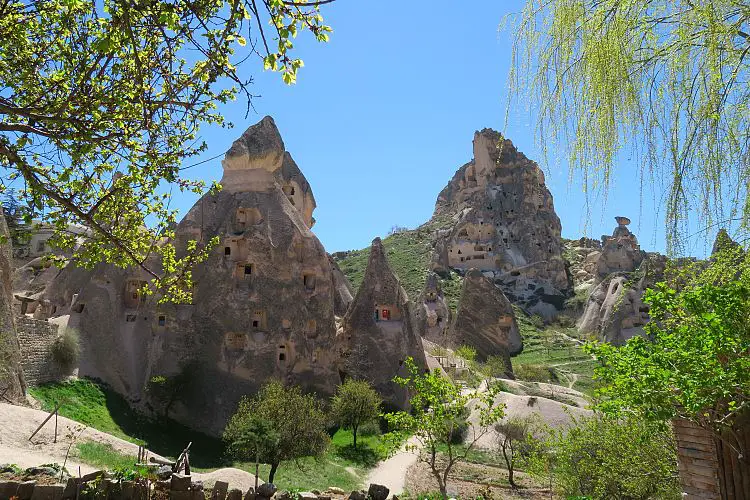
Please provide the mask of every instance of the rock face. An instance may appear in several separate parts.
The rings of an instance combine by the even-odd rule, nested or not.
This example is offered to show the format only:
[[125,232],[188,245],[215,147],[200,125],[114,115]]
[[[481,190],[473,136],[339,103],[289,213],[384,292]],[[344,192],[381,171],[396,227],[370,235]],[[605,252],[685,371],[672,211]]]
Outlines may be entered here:
[[433,219],[451,217],[455,222],[451,230],[438,235],[431,269],[441,273],[450,268],[459,270],[478,269],[494,280],[512,301],[519,303],[532,313],[551,318],[561,308],[570,285],[562,256],[561,223],[554,210],[552,197],[545,184],[544,174],[536,163],[527,158],[497,132],[485,128],[474,135],[474,159],[460,168],[438,197]]
[[448,346],[454,344],[449,337],[451,318],[451,312],[446,302],[438,275],[434,273],[430,273],[427,278],[424,289],[417,300],[415,305],[414,312],[415,319],[414,323],[416,330],[423,338],[442,346]]
[[599,279],[603,279],[611,273],[616,272],[628,272],[633,271],[639,267],[645,256],[645,252],[641,250],[636,237],[627,227],[631,221],[626,217],[619,216],[615,218],[618,225],[613,232],[612,236],[602,235],[602,248],[597,263],[597,274]]
[[476,348],[478,359],[484,361],[490,356],[499,356],[505,358],[508,374],[512,374],[510,356],[520,353],[523,346],[512,305],[504,293],[477,269],[470,269],[465,277],[455,322],[452,326],[451,338],[455,347],[466,345]]
[[418,366],[426,366],[421,341],[412,324],[412,306],[404,290],[389,265],[380,238],[376,238],[372,243],[369,259],[364,278],[344,319],[340,350],[346,360],[342,367],[342,375],[368,380],[390,405],[402,408],[407,406],[408,398],[405,390],[393,383],[393,376],[407,374],[402,364],[407,357],[412,357]]
[[273,120],[269,116],[247,130],[232,146],[223,162],[222,192],[202,196],[176,228],[176,246],[182,249],[189,240],[205,242],[218,235],[221,242],[206,261],[194,268],[194,300],[192,305],[157,305],[155,298],[143,296],[140,291],[149,277],[140,269],[124,270],[102,265],[90,272],[68,265],[44,293],[49,306],[36,309],[42,317],[68,315],[67,324],[79,330],[82,348],[80,375],[100,378],[131,400],[144,402],[157,409],[164,406],[147,389],[152,376],[188,377],[188,387],[175,402],[169,415],[195,428],[214,434],[221,432],[241,396],[256,391],[263,382],[272,377],[324,394],[331,394],[338,382],[334,314],[345,309],[347,284],[336,273],[323,246],[310,230],[315,203],[310,187],[285,147]]
[[5,240],[0,245],[0,375],[0,393],[10,400],[21,400],[25,398],[26,388],[23,372],[21,366],[21,353],[14,318],[12,303],[12,252],[8,227],[0,208],[0,236]]
[[600,339],[616,345],[622,345],[631,337],[643,334],[643,327],[649,320],[648,305],[642,302],[643,292],[658,281],[662,280],[667,258],[658,254],[648,254],[637,271],[629,273],[622,272],[611,274],[593,289],[578,324],[579,330],[583,333],[591,333]]
[[353,289],[350,283],[334,259],[329,254],[329,262],[332,272],[334,291],[334,312],[337,317],[343,317],[348,309],[353,299]]

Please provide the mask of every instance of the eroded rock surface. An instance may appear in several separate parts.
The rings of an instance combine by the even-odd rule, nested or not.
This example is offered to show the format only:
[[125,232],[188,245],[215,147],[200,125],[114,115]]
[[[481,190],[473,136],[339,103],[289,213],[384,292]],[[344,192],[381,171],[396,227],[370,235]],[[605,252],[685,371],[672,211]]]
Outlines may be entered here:
[[407,375],[402,363],[408,357],[412,357],[418,366],[426,366],[421,340],[412,323],[412,305],[405,291],[390,267],[380,237],[372,241],[368,263],[363,280],[344,319],[340,349],[345,359],[342,369],[343,375],[368,380],[390,405],[405,408],[408,402],[407,392],[392,381],[395,375]]
[[14,318],[12,303],[12,251],[7,223],[0,208],[0,235],[4,242],[0,243],[0,392],[9,400],[22,400],[27,392],[21,364],[21,353]]
[[561,308],[570,285],[562,256],[561,223],[554,210],[552,196],[546,186],[544,175],[536,163],[527,158],[499,133],[485,128],[474,136],[474,159],[460,168],[438,197],[433,219],[450,217],[454,222],[450,231],[438,235],[431,267],[437,272],[444,273],[447,268],[462,270],[477,268],[495,281],[512,301],[520,304],[533,314],[551,318]]
[[629,273],[621,272],[610,274],[593,289],[578,324],[579,330],[583,333],[590,333],[600,339],[616,345],[622,345],[631,337],[643,334],[643,327],[649,320],[648,305],[642,302],[643,291],[662,279],[667,259],[659,254],[647,254],[637,270]]
[[79,329],[82,345],[80,375],[100,378],[134,402],[146,403],[161,412],[165,404],[147,390],[153,376],[186,377],[189,382],[171,407],[169,415],[197,429],[215,434],[220,433],[241,396],[255,392],[270,377],[324,394],[331,394],[339,380],[338,360],[335,348],[335,312],[347,307],[346,285],[337,277],[325,249],[312,232],[314,201],[311,188],[285,148],[273,119],[267,117],[247,130],[230,148],[223,162],[222,192],[202,196],[176,228],[176,246],[183,249],[190,239],[203,243],[218,235],[221,240],[208,259],[193,270],[195,285],[193,305],[158,305],[155,297],[144,297],[140,291],[149,278],[141,269],[124,270],[103,264],[90,272],[68,265],[47,288],[43,301],[34,313],[41,317],[67,317],[67,326]]
[[423,338],[442,346],[449,346],[453,344],[449,336],[451,320],[451,313],[442,290],[441,281],[436,273],[430,273],[427,278],[424,289],[418,298],[414,307],[415,325],[416,330]]
[[522,341],[511,303],[501,290],[477,269],[471,269],[465,276],[461,298],[451,335],[453,347],[467,345],[476,348],[478,359],[484,361],[490,356],[499,356],[505,359],[508,375],[513,374],[509,356],[517,354],[523,349]]

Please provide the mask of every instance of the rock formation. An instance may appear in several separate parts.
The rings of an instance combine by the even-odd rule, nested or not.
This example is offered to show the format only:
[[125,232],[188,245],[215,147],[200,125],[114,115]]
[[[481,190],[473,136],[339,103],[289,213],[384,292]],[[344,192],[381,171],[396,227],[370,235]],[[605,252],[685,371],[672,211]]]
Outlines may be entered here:
[[444,272],[448,267],[463,271],[476,267],[495,281],[512,301],[519,303],[532,313],[551,318],[561,308],[570,285],[562,256],[561,223],[554,210],[552,197],[545,185],[544,174],[536,163],[527,158],[497,132],[485,128],[474,136],[474,159],[460,168],[438,197],[433,219],[451,217],[455,222],[450,231],[438,235],[431,267],[437,272]]
[[427,278],[424,289],[417,300],[414,309],[414,313],[415,319],[414,323],[416,330],[423,338],[442,346],[451,346],[453,343],[448,337],[451,320],[451,312],[446,302],[438,275],[434,273],[430,273]]
[[404,289],[389,266],[380,237],[372,241],[368,263],[363,280],[344,319],[340,350],[346,360],[342,367],[343,375],[368,380],[390,405],[402,408],[408,406],[407,392],[392,382],[393,376],[406,374],[402,364],[407,357],[412,357],[418,366],[427,366],[421,341],[412,324],[412,306]]
[[648,305],[642,302],[643,292],[658,281],[662,280],[667,258],[658,254],[647,254],[637,271],[628,273],[620,272],[610,274],[593,289],[578,324],[579,330],[583,333],[589,333],[600,339],[620,346],[633,336],[643,334],[643,327],[649,320]]
[[520,353],[523,346],[512,305],[504,293],[477,269],[471,269],[466,274],[455,321],[451,328],[451,338],[455,347],[466,345],[476,348],[478,359],[484,361],[490,356],[499,356],[505,358],[508,375],[512,374],[510,356]]
[[34,314],[41,317],[55,317],[80,331],[82,349],[80,375],[101,378],[124,396],[158,408],[160,404],[147,389],[153,376],[189,376],[190,382],[169,414],[190,426],[213,434],[220,433],[241,396],[256,391],[265,380],[274,377],[323,394],[331,394],[339,380],[336,354],[334,313],[343,311],[347,301],[347,286],[333,267],[324,248],[311,231],[315,201],[309,185],[286,149],[272,118],[266,117],[235,141],[223,161],[222,192],[203,195],[176,228],[176,245],[181,249],[190,239],[205,242],[218,235],[221,241],[207,260],[193,270],[195,285],[193,305],[158,305],[155,297],[144,297],[141,290],[149,277],[140,269],[124,270],[102,264],[90,272],[68,265],[45,291],[44,301]]
[[619,216],[615,218],[618,225],[613,232],[612,236],[602,235],[602,248],[597,263],[597,274],[599,279],[603,279],[611,273],[616,272],[628,272],[633,271],[639,267],[645,256],[645,252],[641,250],[636,237],[627,227],[631,221],[626,217]]
[[353,289],[350,283],[331,255],[329,255],[329,261],[332,271],[334,291],[334,312],[337,317],[343,317],[348,309],[353,299]]
[[9,400],[21,400],[25,398],[26,388],[23,372],[21,366],[21,353],[14,318],[12,303],[12,252],[9,233],[6,221],[0,208],[0,237],[2,241],[0,245],[0,381],[0,393]]

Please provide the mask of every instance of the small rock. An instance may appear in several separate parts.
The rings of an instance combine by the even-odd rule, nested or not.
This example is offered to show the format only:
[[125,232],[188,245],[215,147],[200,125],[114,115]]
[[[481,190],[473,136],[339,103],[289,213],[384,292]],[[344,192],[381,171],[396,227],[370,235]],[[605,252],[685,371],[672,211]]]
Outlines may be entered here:
[[164,465],[160,467],[159,468],[156,473],[158,479],[164,480],[168,480],[171,478],[172,474],[172,469],[169,465]]
[[353,491],[352,491],[348,498],[348,500],[367,500],[367,496],[365,492],[363,490],[355,491],[357,490]]
[[212,496],[212,500],[225,500],[227,493],[229,485],[226,481],[216,481],[213,488]]
[[258,497],[271,498],[277,490],[277,487],[272,483],[264,483],[258,487],[257,494]]
[[191,477],[180,474],[172,474],[171,479],[171,491],[188,491],[191,486]]
[[204,486],[203,481],[197,480],[191,482],[191,490],[194,491],[202,491],[204,490]]
[[243,499],[243,495],[241,490],[236,488],[232,488],[232,489],[228,491],[227,500],[241,500]]
[[370,484],[367,495],[370,500],[387,500],[390,490],[385,486],[376,484],[372,483],[374,484]]
[[318,495],[317,495],[313,492],[299,492],[297,497],[301,500],[318,500]]
[[332,494],[343,495],[345,494],[345,490],[341,488],[333,486],[329,486],[326,491],[332,493]]
[[[285,490],[280,490],[275,494],[274,499],[279,500],[294,500],[294,497],[289,491]],[[260,486],[259,489],[260,491]]]

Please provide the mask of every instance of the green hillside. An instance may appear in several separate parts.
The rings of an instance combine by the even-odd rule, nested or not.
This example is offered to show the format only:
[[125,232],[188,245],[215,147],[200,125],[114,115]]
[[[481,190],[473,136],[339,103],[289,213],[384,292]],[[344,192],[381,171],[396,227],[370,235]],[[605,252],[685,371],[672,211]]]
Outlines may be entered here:
[[[416,229],[399,231],[384,238],[383,243],[389,263],[396,274],[411,300],[415,300],[422,291],[429,271],[429,264],[432,253],[434,232],[450,224],[450,218],[443,217],[434,219]],[[342,271],[347,277],[356,291],[362,283],[370,252],[370,247],[362,249],[336,253],[334,256]],[[452,309],[456,310],[461,290],[462,278],[457,274],[452,272],[450,277],[441,280],[446,299]]]

